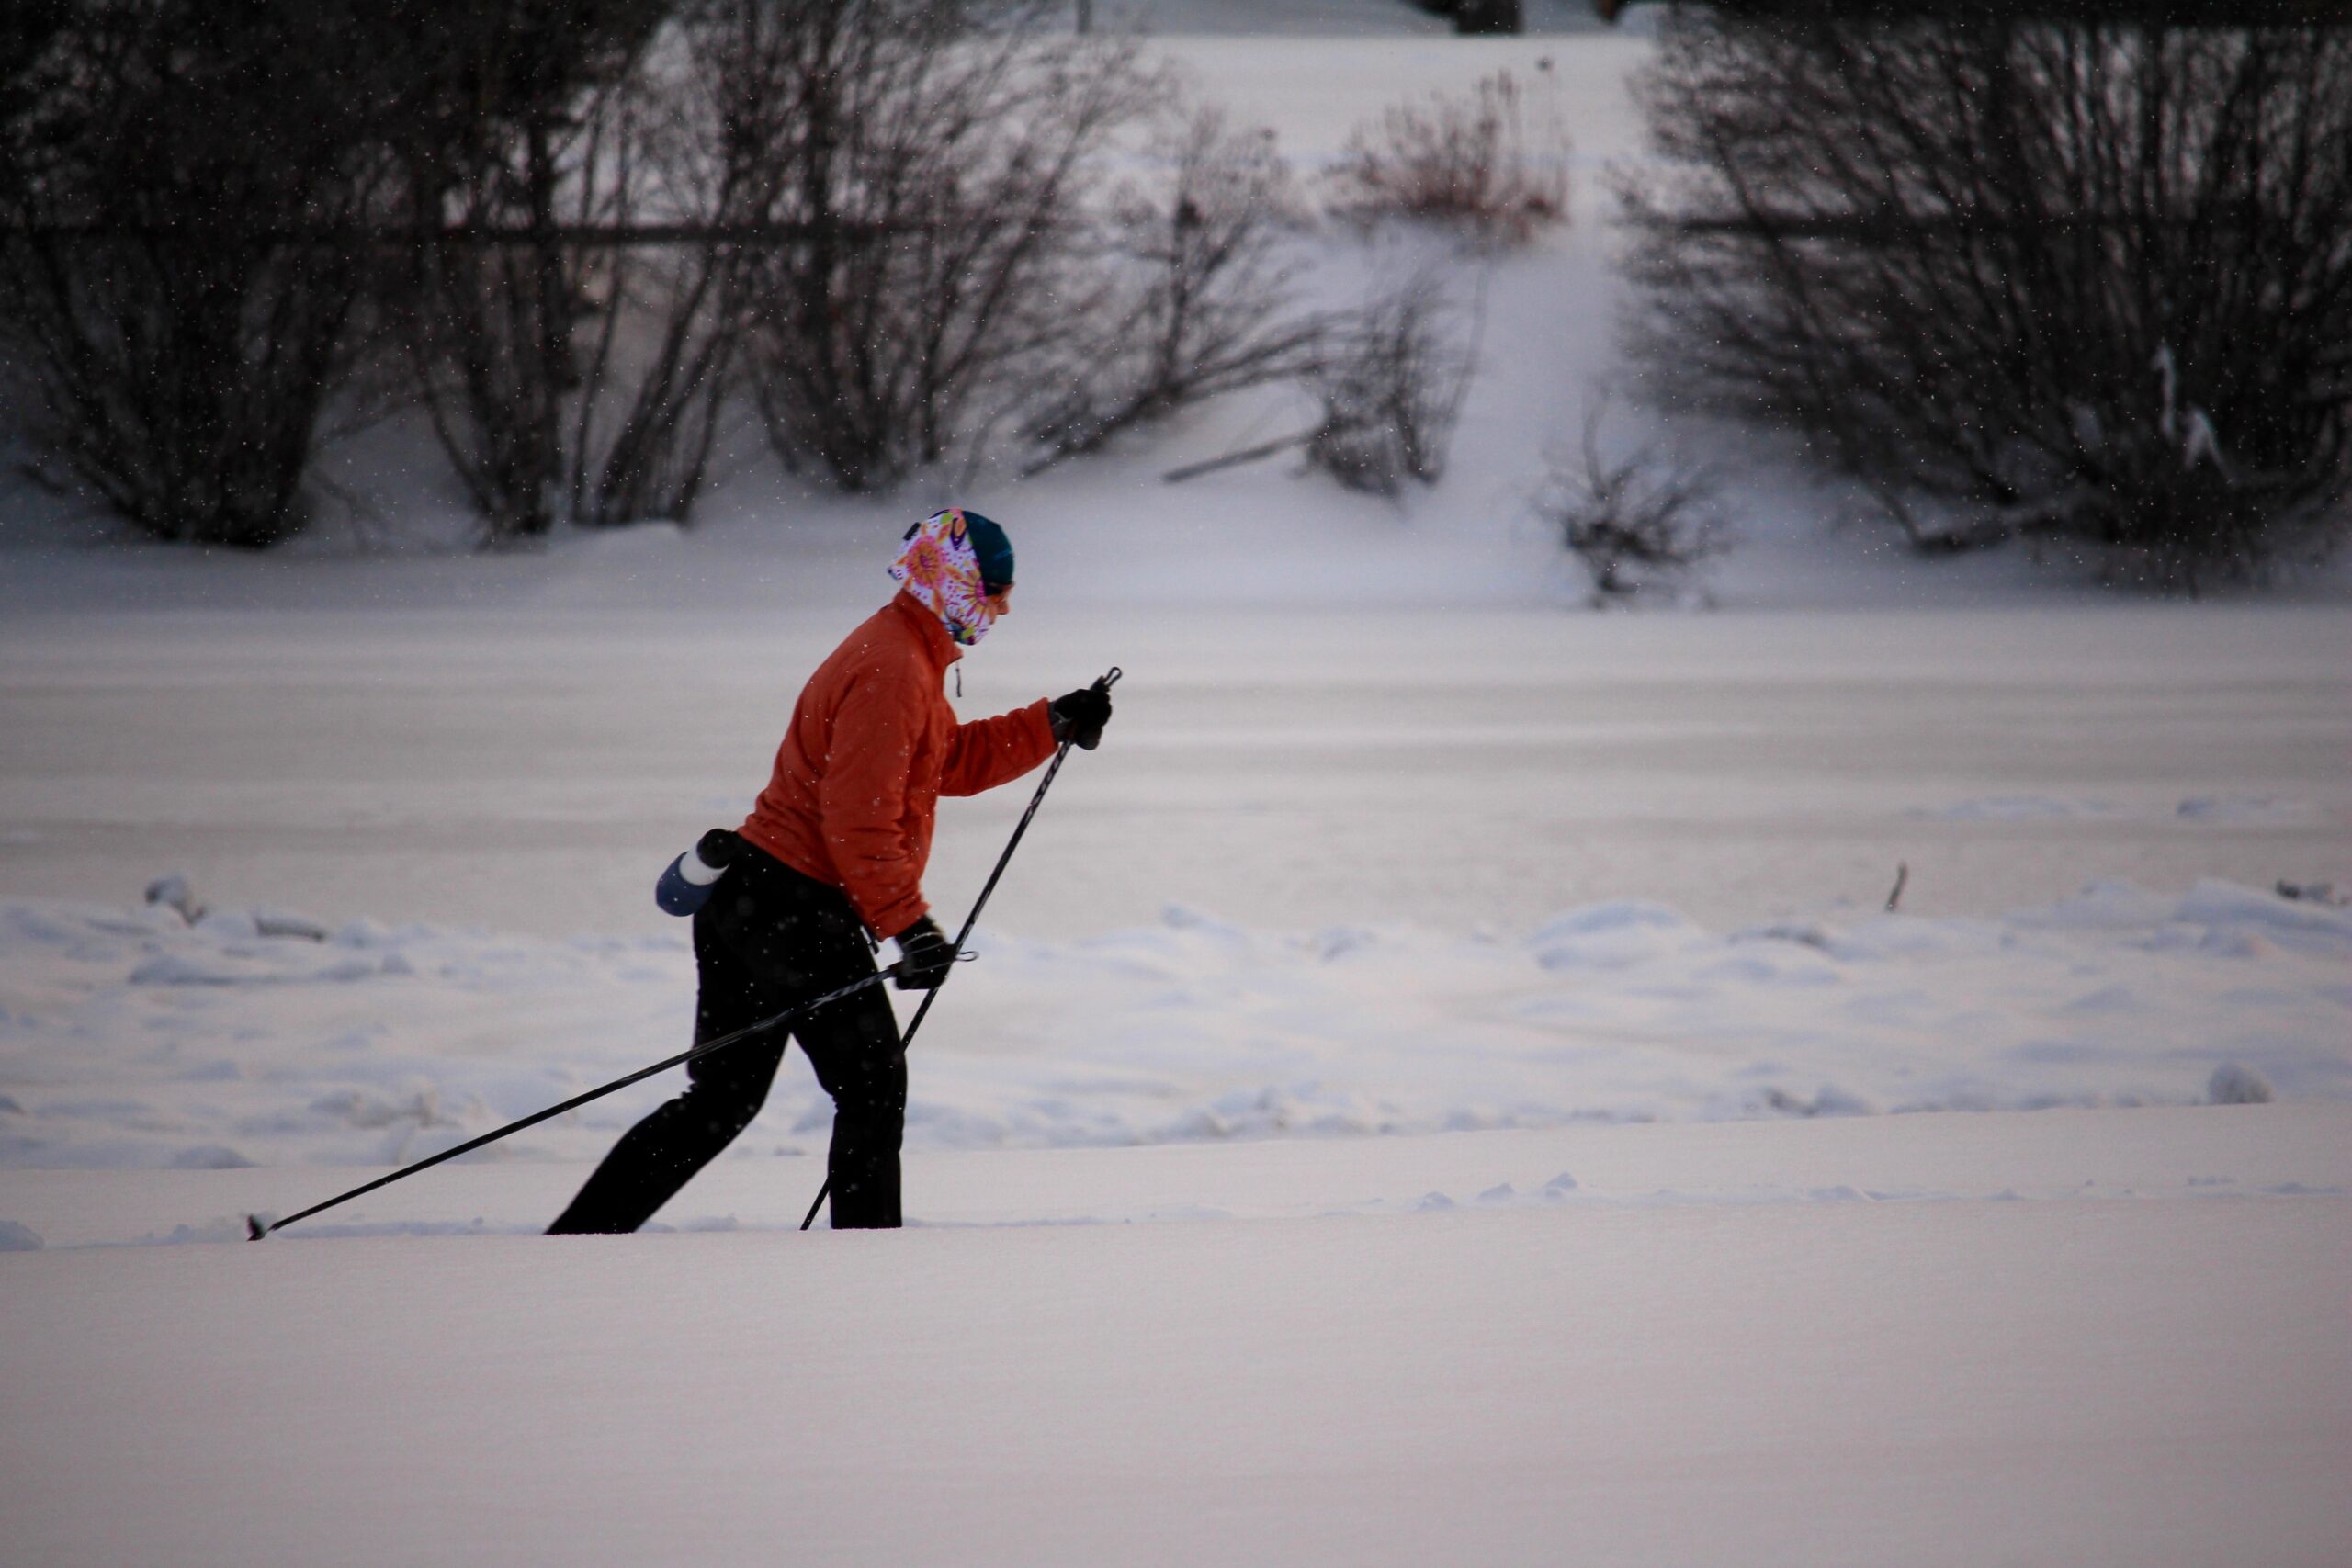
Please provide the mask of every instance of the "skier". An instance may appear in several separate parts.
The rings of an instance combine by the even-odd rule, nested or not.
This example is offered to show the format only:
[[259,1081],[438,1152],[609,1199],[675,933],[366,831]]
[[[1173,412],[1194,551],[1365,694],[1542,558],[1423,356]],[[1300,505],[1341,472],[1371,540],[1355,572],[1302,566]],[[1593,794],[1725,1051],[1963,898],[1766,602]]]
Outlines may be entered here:
[[[958,723],[942,690],[946,670],[1009,609],[1014,556],[1002,528],[979,513],[949,508],[911,527],[888,574],[903,585],[892,600],[852,632],[808,680],[780,746],[769,783],[739,829],[714,829],[662,875],[662,907],[692,914],[699,979],[695,1041],[712,1040],[873,973],[879,938],[896,942],[899,989],[932,989],[943,982],[956,956],[920,891],[938,796],[974,795],[1027,773],[1067,739],[1091,750],[1112,713],[1108,692],[1097,685],[973,723]],[[754,1119],[778,1067],[786,1040],[771,1033],[689,1062],[689,1088],[627,1132],[551,1227],[548,1234],[634,1232]],[[888,1228],[901,1224],[899,1156],[908,1082],[900,1036],[888,999],[872,987],[813,1012],[792,1031],[836,1108],[829,1160],[834,1228]]]

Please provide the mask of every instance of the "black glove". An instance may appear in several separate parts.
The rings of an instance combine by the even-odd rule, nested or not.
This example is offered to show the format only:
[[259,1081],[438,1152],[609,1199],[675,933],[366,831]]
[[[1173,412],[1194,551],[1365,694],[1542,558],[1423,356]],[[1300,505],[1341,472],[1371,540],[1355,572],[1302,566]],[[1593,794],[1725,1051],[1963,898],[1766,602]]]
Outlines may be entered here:
[[695,855],[707,866],[720,870],[730,864],[741,842],[734,831],[725,829],[711,829],[700,837],[695,848]]
[[894,937],[901,955],[893,968],[893,985],[900,990],[932,990],[941,985],[955,963],[955,952],[933,919],[925,915]]
[[1101,744],[1103,728],[1112,716],[1112,703],[1106,687],[1099,682],[1093,685],[1075,691],[1049,703],[1054,739],[1058,742],[1069,741],[1091,751]]

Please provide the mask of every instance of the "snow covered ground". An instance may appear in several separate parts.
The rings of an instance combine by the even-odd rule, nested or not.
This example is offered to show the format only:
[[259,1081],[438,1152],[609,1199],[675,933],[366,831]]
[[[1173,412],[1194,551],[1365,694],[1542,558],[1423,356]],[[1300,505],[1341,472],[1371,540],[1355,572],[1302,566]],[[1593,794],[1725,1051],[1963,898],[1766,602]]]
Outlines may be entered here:
[[[641,1239],[534,1235],[660,1080],[248,1247],[242,1215],[288,1212],[682,1047],[693,998],[682,930],[652,909],[650,878],[701,828],[741,818],[805,671],[881,592],[888,541],[933,496],[842,502],[738,466],[700,520],[489,558],[451,550],[453,502],[412,442],[347,455],[382,509],[263,560],[90,546],[20,491],[0,495],[0,1557],[10,1562],[1009,1562],[2324,1564],[2352,1561],[2352,913],[2275,889],[2352,877],[2352,618],[2343,570],[2263,603],[2130,604],[2015,556],[1924,565],[1724,432],[1681,432],[1734,471],[1742,545],[1714,583],[1720,614],[1597,617],[1525,500],[1594,378],[1614,369],[1600,166],[1637,151],[1623,79],[1645,46],[1623,37],[1447,43],[1402,6],[1321,0],[1293,39],[1253,36],[1264,8],[1167,3],[1203,35],[1163,47],[1310,169],[1388,102],[1547,60],[1577,151],[1577,224],[1493,276],[1484,366],[1446,482],[1387,507],[1272,463],[1169,488],[1157,476],[1295,415],[1277,402],[1209,410],[1149,443],[1021,485],[982,474],[966,498],[1010,524],[1023,558],[1018,608],[965,670],[963,709],[989,713],[1125,667],[1111,741],[1065,771],[915,1054],[906,1234],[796,1235],[819,1177],[825,1110],[796,1059],[759,1123]],[[947,803],[930,887],[959,916],[1028,794]],[[138,902],[166,872],[187,873],[203,919]]]
[[[2195,1101],[2216,1069],[2237,1061],[2291,1098],[2345,1094],[2352,916],[2269,889],[2346,876],[2352,796],[2352,616],[2316,607],[1597,617],[1503,611],[1069,613],[1025,604],[971,660],[965,706],[985,712],[1124,663],[1115,744],[1069,767],[990,910],[984,951],[924,1046],[912,1137],[944,1147],[1855,1111]],[[650,876],[705,825],[741,819],[798,678],[860,603],[862,570],[759,623],[746,612],[84,612],[0,627],[0,1164],[96,1166],[399,1160],[442,1146],[679,1048],[692,1000],[683,929],[651,908]],[[952,917],[975,892],[1027,790],[948,807],[931,889]],[[582,1158],[663,1089],[650,1084],[514,1150]],[[821,1142],[814,1087],[794,1073],[749,1144],[764,1155]],[[198,926],[135,902],[150,878],[179,869],[213,910]],[[550,581],[632,586],[596,553],[538,564]],[[670,573],[735,547],[694,536],[654,552]],[[1900,913],[1879,913],[1898,862],[1909,866]]]
[[[2352,1551],[2340,1461],[2352,1438],[2352,917],[2269,891],[2276,878],[2346,880],[2346,618],[2325,606],[1756,611],[1644,619],[1442,607],[1023,610],[973,660],[966,706],[980,710],[1125,663],[1112,741],[1069,768],[1010,874],[985,944],[917,1045],[907,1232],[888,1238],[792,1231],[818,1181],[823,1111],[796,1060],[754,1129],[640,1239],[534,1236],[656,1082],[249,1246],[241,1215],[291,1210],[679,1047],[691,999],[687,955],[647,894],[665,855],[749,794],[799,670],[871,585],[865,569],[780,585],[774,623],[676,609],[665,582],[741,574],[740,539],[661,540],[640,581],[594,548],[526,562],[550,605],[340,610],[298,603],[400,581],[372,562],[251,568],[244,592],[299,595],[288,609],[78,605],[0,628],[0,1244],[11,1366],[0,1393],[0,1522],[10,1562],[1394,1562],[2335,1564]],[[933,889],[960,909],[1026,793],[949,806]],[[211,911],[197,924],[134,900],[150,874],[185,866]],[[1912,866],[1902,913],[1878,913],[1896,858]]]
[[[994,713],[1121,665],[1119,745],[1073,760],[989,915],[1006,933],[1062,940],[1158,923],[1170,902],[1263,931],[1411,921],[1459,937],[1484,924],[1515,935],[1564,910],[1630,897],[1668,904],[1716,931],[1876,908],[1907,862],[1906,913],[1997,917],[2117,878],[2175,895],[2212,875],[2263,889],[2282,879],[2352,886],[2352,615],[2334,607],[2030,604],[1607,616],[1519,607],[1121,604],[1048,581],[1104,547],[1044,521],[1023,526],[1023,602],[967,667],[963,711]],[[369,610],[295,604],[153,613],[83,598],[73,611],[0,617],[0,895],[121,904],[163,873],[185,871],[209,903],[542,934],[675,935],[646,893],[653,872],[706,827],[741,819],[804,674],[886,589],[871,540],[846,539],[808,564],[743,536],[693,534],[634,553],[590,548],[483,567],[506,592],[479,606]],[[1027,795],[1012,789],[944,812],[933,888],[952,913],[974,894]],[[234,582],[254,592],[398,591],[412,562],[243,563]],[[767,609],[693,609],[697,587],[774,601]],[[1237,574],[1253,570],[1239,542],[1220,541]]]
[[112,1247],[167,1213],[220,1217],[322,1184],[329,1172],[0,1172],[4,1201],[66,1246],[0,1258],[13,1345],[0,1426],[0,1508],[11,1562],[261,1562],[1535,1563],[2327,1565],[2352,1549],[2341,1465],[2352,1430],[2352,1111],[2278,1106],[1561,1129],[1555,1132],[915,1157],[910,1194],[934,1223],[897,1235],[782,1234],[803,1194],[738,1164],[692,1190],[702,1232],[623,1239],[431,1235],[527,1228],[563,1196],[576,1166],[458,1166],[373,1200],[379,1224],[244,1245]]
[[[1616,1122],[2197,1103],[2247,1096],[2352,1100],[2352,915],[2211,880],[2178,897],[2109,883],[2060,905],[1992,919],[1867,915],[1711,932],[1668,906],[1630,898],[1565,912],[1523,933],[1446,934],[1398,920],[1284,933],[1249,930],[1176,906],[1156,926],[1060,942],[989,932],[920,1052],[909,1122],[911,1147],[965,1149],[1409,1133]],[[681,936],[560,941],[356,920],[328,932],[282,913],[211,910],[192,929],[170,910],[0,902],[0,1165],[67,1168],[397,1163],[424,1156],[682,1048],[691,1011],[693,961]],[[675,1084],[658,1077],[496,1146],[503,1158],[592,1157]],[[796,1070],[732,1158],[822,1154],[831,1102]]]

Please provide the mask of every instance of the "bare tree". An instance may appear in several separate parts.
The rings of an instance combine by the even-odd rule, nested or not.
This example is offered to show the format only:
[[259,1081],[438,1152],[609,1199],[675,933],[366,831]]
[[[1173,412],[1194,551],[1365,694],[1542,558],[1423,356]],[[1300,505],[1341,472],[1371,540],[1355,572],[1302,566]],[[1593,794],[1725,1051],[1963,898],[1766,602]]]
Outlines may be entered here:
[[1045,450],[1023,472],[1034,473],[1065,458],[1098,450],[1121,433],[1209,398],[1299,377],[1312,367],[1333,323],[1328,316],[1295,306],[1286,232],[1302,220],[1288,171],[1270,131],[1228,132],[1219,113],[1202,110],[1186,118],[1163,151],[1171,174],[1164,182],[1129,184],[1117,197],[1095,264],[1109,284],[1070,321],[1069,352],[1029,424],[1029,436]]
[[1076,320],[1101,288],[1086,272],[1082,215],[1111,135],[1153,108],[1159,92],[1124,43],[1049,32],[1056,0],[941,4],[929,0],[808,0],[774,8],[740,39],[735,154],[763,172],[754,216],[799,236],[762,254],[751,272],[746,344],[748,376],[773,445],[788,465],[812,468],[850,491],[886,487],[1036,406]]
[[2352,29],[2330,25],[2175,26],[2125,19],[2022,20],[2007,11],[1914,14],[1872,23],[1793,5],[1785,15],[1681,17],[1644,93],[1657,145],[1679,172],[1660,189],[1628,196],[1649,236],[1635,265],[1648,305],[1636,339],[1663,397],[1699,399],[1791,425],[1866,483],[1921,548],[1955,549],[2025,534],[2083,543],[2133,580],[2183,589],[2321,549],[2343,536],[2352,477]]

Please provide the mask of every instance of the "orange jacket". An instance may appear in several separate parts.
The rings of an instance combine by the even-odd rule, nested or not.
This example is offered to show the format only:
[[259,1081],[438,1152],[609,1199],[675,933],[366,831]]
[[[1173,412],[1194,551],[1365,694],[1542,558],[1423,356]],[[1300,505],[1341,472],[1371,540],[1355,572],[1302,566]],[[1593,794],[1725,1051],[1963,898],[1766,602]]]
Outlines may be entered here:
[[940,795],[969,795],[1014,779],[1049,757],[1055,749],[1046,701],[972,723],[959,723],[942,689],[945,671],[962,653],[935,615],[903,591],[847,637],[808,680],[777,752],[770,781],[739,831],[743,838],[801,874],[842,889],[875,935],[895,937],[928,911],[920,889]]

